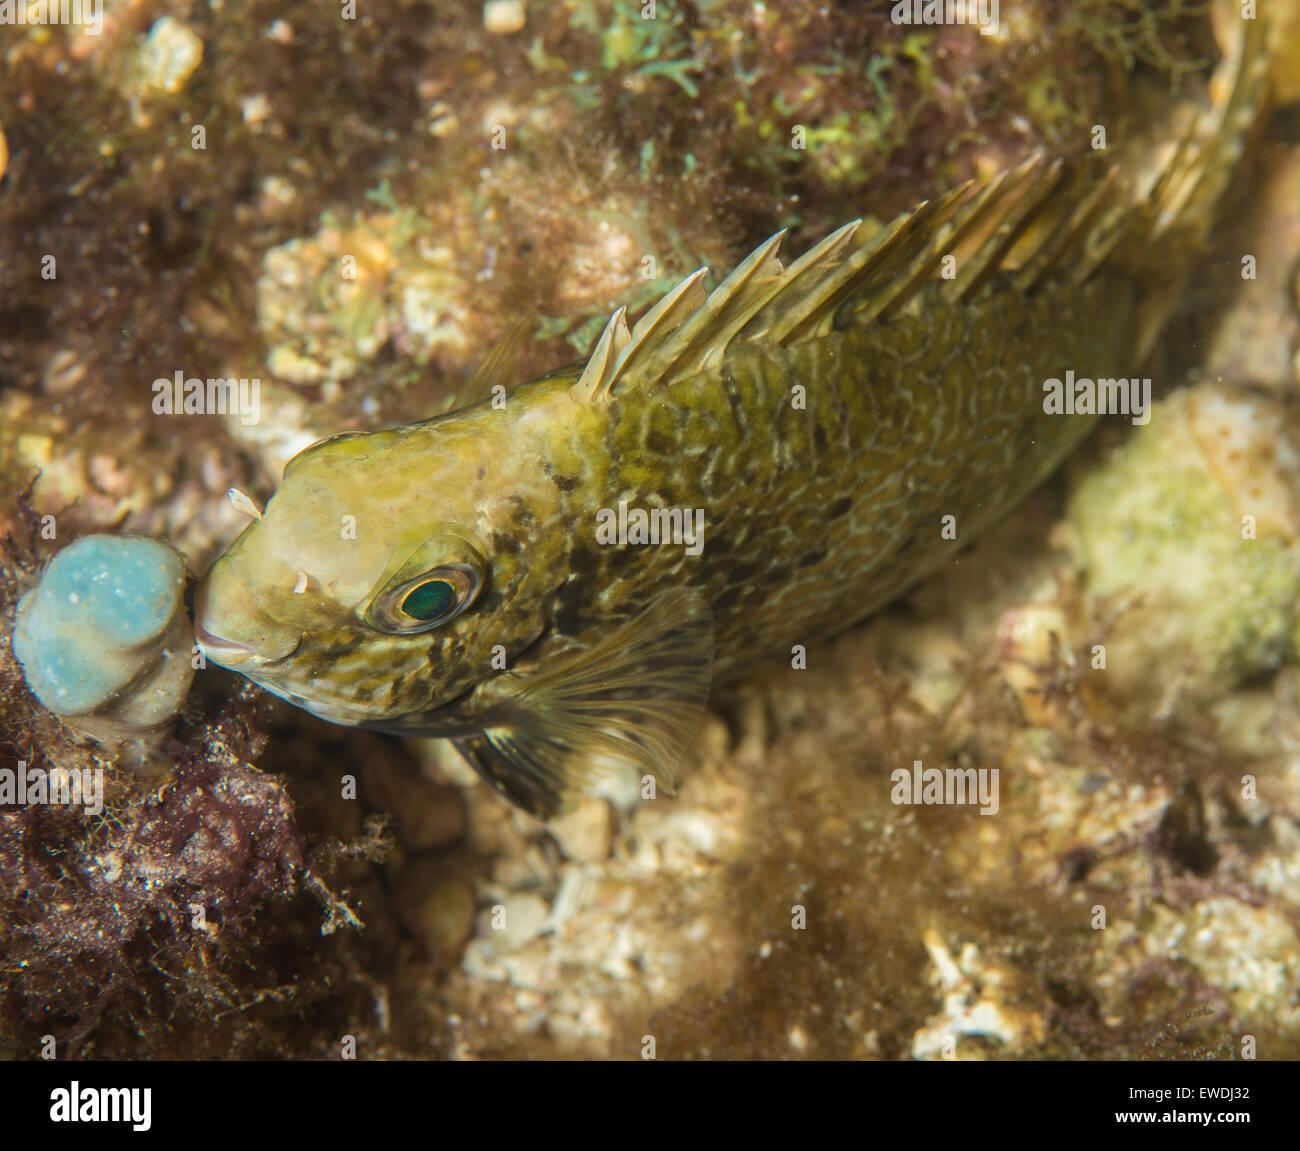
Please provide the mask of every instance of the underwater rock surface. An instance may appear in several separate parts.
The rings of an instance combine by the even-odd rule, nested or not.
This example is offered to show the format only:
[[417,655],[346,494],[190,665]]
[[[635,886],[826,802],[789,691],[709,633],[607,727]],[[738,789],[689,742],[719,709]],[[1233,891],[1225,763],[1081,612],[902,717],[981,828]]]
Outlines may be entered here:
[[1293,652],[1300,604],[1300,455],[1290,438],[1278,402],[1213,383],[1179,391],[1155,406],[1150,425],[1138,429],[1104,466],[1081,480],[1068,509],[1095,614],[1101,615],[1103,600],[1113,621],[1114,641],[1107,646],[1106,661],[1112,697],[1137,706],[1143,715],[1169,702],[1169,692],[1211,699],[1250,676],[1275,671]]

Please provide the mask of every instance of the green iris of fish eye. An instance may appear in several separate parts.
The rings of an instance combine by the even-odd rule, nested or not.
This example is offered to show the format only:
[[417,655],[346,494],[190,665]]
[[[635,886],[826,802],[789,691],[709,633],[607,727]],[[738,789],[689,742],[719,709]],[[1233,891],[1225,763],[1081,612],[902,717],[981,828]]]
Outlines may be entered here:
[[456,600],[455,590],[449,582],[435,579],[422,583],[410,591],[402,601],[402,611],[413,618],[423,621],[429,621],[442,615],[452,607]]

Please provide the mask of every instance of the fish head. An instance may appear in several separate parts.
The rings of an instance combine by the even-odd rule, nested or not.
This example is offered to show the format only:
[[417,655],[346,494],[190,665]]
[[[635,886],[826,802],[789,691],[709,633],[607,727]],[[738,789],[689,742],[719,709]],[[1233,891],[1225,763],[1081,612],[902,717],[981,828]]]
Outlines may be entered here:
[[511,657],[543,633],[557,568],[527,546],[534,517],[528,501],[511,484],[500,484],[501,454],[494,460],[491,438],[419,425],[383,432],[340,436],[318,443],[293,459],[263,515],[251,522],[203,579],[196,597],[196,639],[206,657],[329,721],[351,725],[429,727],[415,721],[461,697],[501,667],[502,648]]

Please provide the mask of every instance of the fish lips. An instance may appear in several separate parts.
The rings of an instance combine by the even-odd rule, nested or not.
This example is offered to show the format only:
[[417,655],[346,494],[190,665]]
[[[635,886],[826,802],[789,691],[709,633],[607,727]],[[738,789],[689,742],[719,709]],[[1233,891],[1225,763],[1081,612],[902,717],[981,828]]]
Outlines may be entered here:
[[279,655],[269,655],[236,641],[226,639],[213,633],[201,622],[196,622],[194,632],[196,644],[206,657],[219,665],[238,671],[269,666],[281,663],[290,658],[300,648],[302,637],[300,633],[290,649]]
[[262,611],[238,582],[225,581],[215,605],[212,593],[212,572],[199,584],[195,600],[195,641],[205,656],[222,666],[243,672],[281,663],[294,655],[304,639],[301,631],[278,622]]

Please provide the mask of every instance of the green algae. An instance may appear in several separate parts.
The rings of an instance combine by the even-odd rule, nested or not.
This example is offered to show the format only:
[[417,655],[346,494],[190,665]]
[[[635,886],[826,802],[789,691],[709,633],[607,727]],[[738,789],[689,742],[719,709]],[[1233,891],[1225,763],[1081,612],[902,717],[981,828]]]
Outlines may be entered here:
[[1088,592],[1122,614],[1108,667],[1119,693],[1149,700],[1171,688],[1171,668],[1185,691],[1202,696],[1219,693],[1258,673],[1272,671],[1294,654],[1300,582],[1300,558],[1294,544],[1278,538],[1252,538],[1225,488],[1182,421],[1184,395],[1156,406],[1149,426],[1138,428],[1118,452],[1081,480],[1072,498],[1068,517],[1076,530]]

